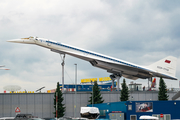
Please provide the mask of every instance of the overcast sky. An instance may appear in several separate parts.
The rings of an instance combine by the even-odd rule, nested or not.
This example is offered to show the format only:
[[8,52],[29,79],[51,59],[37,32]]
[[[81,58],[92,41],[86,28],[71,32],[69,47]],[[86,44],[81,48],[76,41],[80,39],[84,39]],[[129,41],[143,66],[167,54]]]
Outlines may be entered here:
[[[44,92],[55,88],[58,81],[61,83],[62,74],[61,73],[61,58],[59,54],[52,52],[48,49],[33,45],[9,43],[7,40],[32,36],[41,37],[54,40],[81,48],[93,51],[141,65],[147,66],[159,60],[168,56],[178,57],[176,77],[180,79],[180,6],[180,1],[176,0],[172,1],[156,0],[147,1],[143,0],[37,0],[0,0],[0,65],[4,65],[12,70],[6,71],[0,69],[0,92],[4,92],[3,87],[9,85],[18,85],[22,87],[21,92],[25,89],[28,91],[35,91],[39,88],[45,86]],[[78,83],[80,83],[81,79],[88,78],[108,77],[110,74],[104,70],[94,67],[88,62],[67,55],[65,63],[65,83],[74,83],[75,75],[75,63],[77,64],[78,72]],[[178,88],[179,86],[179,81],[165,80],[167,86]],[[137,79],[139,80],[133,81],[147,86],[147,80]],[[133,80],[126,79],[126,82],[129,83]],[[157,78],[157,84],[159,84],[159,78]]]

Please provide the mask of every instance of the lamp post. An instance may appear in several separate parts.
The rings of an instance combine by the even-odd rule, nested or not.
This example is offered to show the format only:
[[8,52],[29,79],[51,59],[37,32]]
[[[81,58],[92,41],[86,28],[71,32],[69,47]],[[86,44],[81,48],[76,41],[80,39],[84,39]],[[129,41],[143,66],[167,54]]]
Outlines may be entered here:
[[93,82],[91,80],[92,88],[92,108],[93,106],[93,101],[94,103],[93,96]]
[[76,106],[77,102],[76,98],[77,94],[77,64],[73,64],[75,65],[75,103],[74,110],[75,108],[74,113],[74,117],[76,117]]

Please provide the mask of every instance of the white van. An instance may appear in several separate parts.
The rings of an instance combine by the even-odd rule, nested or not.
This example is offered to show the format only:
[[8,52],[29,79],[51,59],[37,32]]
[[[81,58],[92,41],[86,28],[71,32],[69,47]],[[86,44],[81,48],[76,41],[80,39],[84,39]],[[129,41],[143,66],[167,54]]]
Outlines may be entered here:
[[157,117],[144,115],[142,117],[141,115],[139,119],[146,120],[159,120],[159,118]]
[[3,117],[1,118],[0,119],[1,120],[12,120],[16,117]]

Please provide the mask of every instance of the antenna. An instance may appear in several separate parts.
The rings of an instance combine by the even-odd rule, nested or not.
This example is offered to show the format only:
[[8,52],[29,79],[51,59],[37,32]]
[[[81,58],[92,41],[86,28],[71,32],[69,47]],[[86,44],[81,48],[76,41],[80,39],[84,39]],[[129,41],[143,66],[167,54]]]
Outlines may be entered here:
[[46,86],[42,87],[35,91],[38,92],[38,90],[40,94],[41,92],[41,90],[45,88],[45,87]]

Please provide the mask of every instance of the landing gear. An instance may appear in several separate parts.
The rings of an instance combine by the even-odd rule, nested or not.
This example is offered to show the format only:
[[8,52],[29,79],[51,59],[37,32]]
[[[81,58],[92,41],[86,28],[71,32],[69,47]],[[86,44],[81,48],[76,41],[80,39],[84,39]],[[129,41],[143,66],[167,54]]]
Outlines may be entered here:
[[64,93],[64,72],[65,58],[65,53],[54,49],[51,49],[52,53],[53,52],[59,53],[62,60],[62,64],[61,62],[62,68],[62,93]]
[[117,74],[114,74],[110,75],[110,77],[112,81],[112,88],[114,91],[114,82],[116,78],[117,80],[117,91],[119,91],[120,90],[119,81],[122,75],[121,74],[121,73]]
[[65,54],[60,54],[62,61],[61,66],[62,64],[62,93],[64,93],[64,71],[65,59]]
[[148,91],[149,91],[151,87],[150,88],[149,82],[153,83],[152,82],[152,77],[148,78]]

